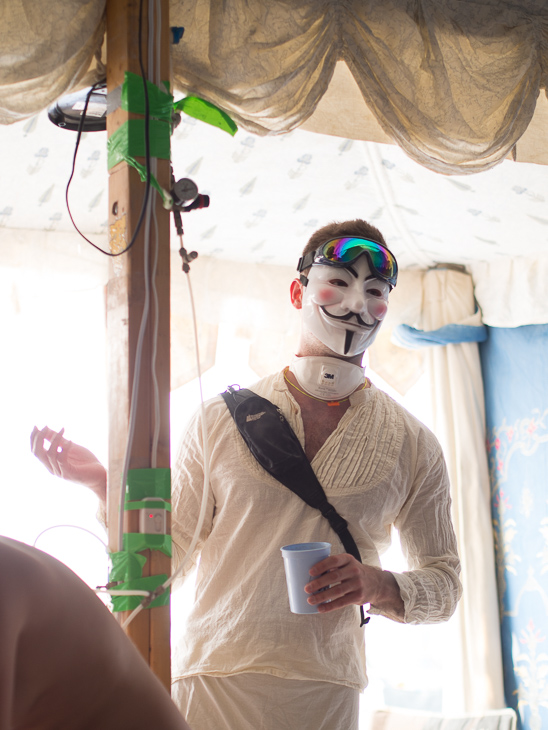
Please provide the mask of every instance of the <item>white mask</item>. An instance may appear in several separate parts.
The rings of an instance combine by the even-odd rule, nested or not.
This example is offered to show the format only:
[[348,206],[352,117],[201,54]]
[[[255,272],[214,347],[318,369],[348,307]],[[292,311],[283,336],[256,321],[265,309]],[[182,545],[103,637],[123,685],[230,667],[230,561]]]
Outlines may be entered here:
[[338,354],[351,357],[364,352],[373,342],[387,311],[390,284],[372,276],[368,261],[365,255],[361,255],[350,265],[346,267],[318,264],[312,266],[308,275],[308,284],[305,288],[303,298],[303,325],[319,340],[330,349]]
[[299,385],[310,395],[326,401],[336,401],[347,397],[365,382],[364,368],[344,360],[327,356],[322,357],[310,356],[295,357],[290,366],[291,371],[295,376]]

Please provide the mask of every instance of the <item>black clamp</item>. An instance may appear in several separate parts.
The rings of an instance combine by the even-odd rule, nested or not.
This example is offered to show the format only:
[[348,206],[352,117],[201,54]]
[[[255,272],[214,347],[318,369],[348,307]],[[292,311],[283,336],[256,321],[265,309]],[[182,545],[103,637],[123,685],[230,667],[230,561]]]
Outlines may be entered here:
[[[181,213],[203,208],[209,207],[210,199],[208,195],[199,194],[197,186],[192,180],[185,178],[176,181],[172,169],[171,180],[172,211],[177,233],[182,242],[184,231],[182,223]],[[180,246],[179,253],[182,259],[182,269],[184,273],[189,273],[190,269],[190,263],[197,258],[198,254],[196,251],[188,252],[184,246]]]

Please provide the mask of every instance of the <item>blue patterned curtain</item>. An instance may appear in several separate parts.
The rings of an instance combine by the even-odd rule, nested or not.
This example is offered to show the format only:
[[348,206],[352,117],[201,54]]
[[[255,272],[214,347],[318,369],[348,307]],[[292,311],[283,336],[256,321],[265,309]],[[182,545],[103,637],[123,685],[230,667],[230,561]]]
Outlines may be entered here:
[[508,705],[517,709],[522,730],[541,730],[548,727],[548,325],[530,325],[511,329],[501,328],[488,328],[488,338],[480,347],[485,394],[489,460],[504,670],[505,693]]

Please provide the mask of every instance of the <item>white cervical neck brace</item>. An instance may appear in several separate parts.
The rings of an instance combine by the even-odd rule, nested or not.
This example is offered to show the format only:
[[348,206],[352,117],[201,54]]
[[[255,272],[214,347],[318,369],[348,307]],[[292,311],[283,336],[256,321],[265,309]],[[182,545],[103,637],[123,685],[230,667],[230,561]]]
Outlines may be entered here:
[[298,383],[308,394],[326,401],[339,400],[348,396],[364,383],[365,379],[363,367],[351,363],[340,359],[326,356],[306,356],[304,357],[295,357],[292,362],[290,368]]

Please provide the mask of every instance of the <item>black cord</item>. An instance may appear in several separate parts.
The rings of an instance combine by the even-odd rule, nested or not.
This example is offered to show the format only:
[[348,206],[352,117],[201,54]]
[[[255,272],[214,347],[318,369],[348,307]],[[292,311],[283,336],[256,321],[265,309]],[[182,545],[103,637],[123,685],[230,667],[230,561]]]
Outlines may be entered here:
[[150,194],[151,184],[151,166],[149,133],[150,127],[150,113],[147,83],[143,62],[142,45],[142,26],[143,0],[140,0],[138,32],[139,36],[138,51],[138,57],[144,89],[145,109],[145,156],[146,176],[145,193],[139,217],[135,231],[130,242],[124,250],[115,253],[106,251],[88,239],[79,229],[74,220],[71,212],[68,198],[70,185],[74,175],[77,155],[90,98],[94,90],[102,81],[96,82],[90,89],[87,95],[83,111],[79,123],[71,173],[66,188],[65,196],[68,214],[75,229],[81,237],[96,249],[107,256],[116,257],[126,253],[135,243],[143,221]]

